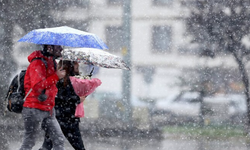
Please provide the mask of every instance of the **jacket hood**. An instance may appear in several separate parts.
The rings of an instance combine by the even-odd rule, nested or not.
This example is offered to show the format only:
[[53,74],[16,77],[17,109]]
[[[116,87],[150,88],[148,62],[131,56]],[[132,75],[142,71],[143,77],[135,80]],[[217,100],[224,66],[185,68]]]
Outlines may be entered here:
[[44,55],[43,55],[41,51],[38,50],[33,52],[28,56],[28,61],[30,62],[35,58],[42,58],[46,59]]

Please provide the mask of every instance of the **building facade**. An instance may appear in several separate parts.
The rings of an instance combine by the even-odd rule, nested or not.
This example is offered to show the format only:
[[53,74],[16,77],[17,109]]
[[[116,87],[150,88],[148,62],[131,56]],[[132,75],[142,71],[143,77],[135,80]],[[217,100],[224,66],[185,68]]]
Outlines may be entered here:
[[[183,75],[183,70],[187,70],[187,68],[194,68],[205,65],[212,66],[219,66],[226,65],[229,67],[236,67],[235,63],[231,57],[208,59],[209,58],[201,59],[196,54],[199,50],[194,47],[196,46],[190,44],[191,38],[186,34],[185,23],[185,18],[188,14],[188,10],[183,6],[181,0],[131,0],[131,38],[131,73],[131,94],[140,97],[162,98],[173,92],[182,90],[177,85],[179,81],[179,77]],[[54,17],[64,19],[67,25],[96,34],[103,39],[109,48],[108,52],[123,57],[124,39],[124,34],[122,29],[124,13],[123,8],[123,0],[92,0],[87,3],[89,4],[84,3],[84,8],[80,5],[78,6],[70,7],[66,10],[62,12],[53,12]],[[96,90],[98,91],[122,93],[123,70],[99,68],[94,76],[100,78],[102,81],[102,85]]]

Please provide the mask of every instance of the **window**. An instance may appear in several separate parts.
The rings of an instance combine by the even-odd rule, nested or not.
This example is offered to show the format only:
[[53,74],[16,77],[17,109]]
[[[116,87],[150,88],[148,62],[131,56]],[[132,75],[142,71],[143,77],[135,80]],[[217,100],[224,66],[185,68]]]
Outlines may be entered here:
[[174,0],[153,0],[153,5],[162,6],[172,5],[173,1]]
[[158,52],[162,53],[166,52],[170,52],[171,48],[171,44],[172,36],[171,27],[167,26],[155,26],[153,27],[152,36],[152,48],[153,52]]
[[123,3],[123,1],[121,0],[108,0],[108,5],[122,5]]
[[107,45],[111,51],[116,52],[120,51],[123,46],[124,48],[123,41],[123,31],[121,26],[110,26],[106,27],[106,37]]
[[73,0],[75,1],[69,0],[58,0],[58,2],[59,6],[63,8],[68,7],[66,8],[71,7],[75,7],[84,8],[88,8],[89,7],[89,3],[91,3],[87,0]]

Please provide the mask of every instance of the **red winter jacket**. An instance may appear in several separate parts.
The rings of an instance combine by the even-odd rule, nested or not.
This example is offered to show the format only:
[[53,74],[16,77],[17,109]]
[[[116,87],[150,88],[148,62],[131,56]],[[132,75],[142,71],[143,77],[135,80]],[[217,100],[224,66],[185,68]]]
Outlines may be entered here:
[[[35,51],[28,56],[28,60],[30,64],[27,69],[24,80],[24,86],[26,96],[27,94],[32,87],[32,90],[26,99],[23,106],[26,107],[39,109],[45,111],[51,111],[55,104],[55,97],[57,93],[57,89],[56,84],[59,79],[57,75],[55,70],[54,65],[53,57],[49,56],[49,57],[44,56],[41,52],[42,51]],[[47,95],[47,99],[43,102],[39,101],[38,97],[44,89],[46,90],[45,94]],[[47,64],[47,70],[44,63],[41,59],[37,59],[33,60],[35,58],[43,58],[46,60]]]

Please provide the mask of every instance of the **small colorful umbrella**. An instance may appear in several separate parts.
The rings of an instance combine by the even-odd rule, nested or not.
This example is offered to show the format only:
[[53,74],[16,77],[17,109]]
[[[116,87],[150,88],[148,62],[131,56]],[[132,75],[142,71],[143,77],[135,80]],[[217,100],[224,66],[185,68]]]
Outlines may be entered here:
[[118,56],[114,55],[102,50],[89,48],[73,48],[71,49],[64,49],[62,53],[62,60],[68,60],[81,62],[88,65],[92,65],[101,67],[108,68],[121,69],[130,70],[129,66]]

